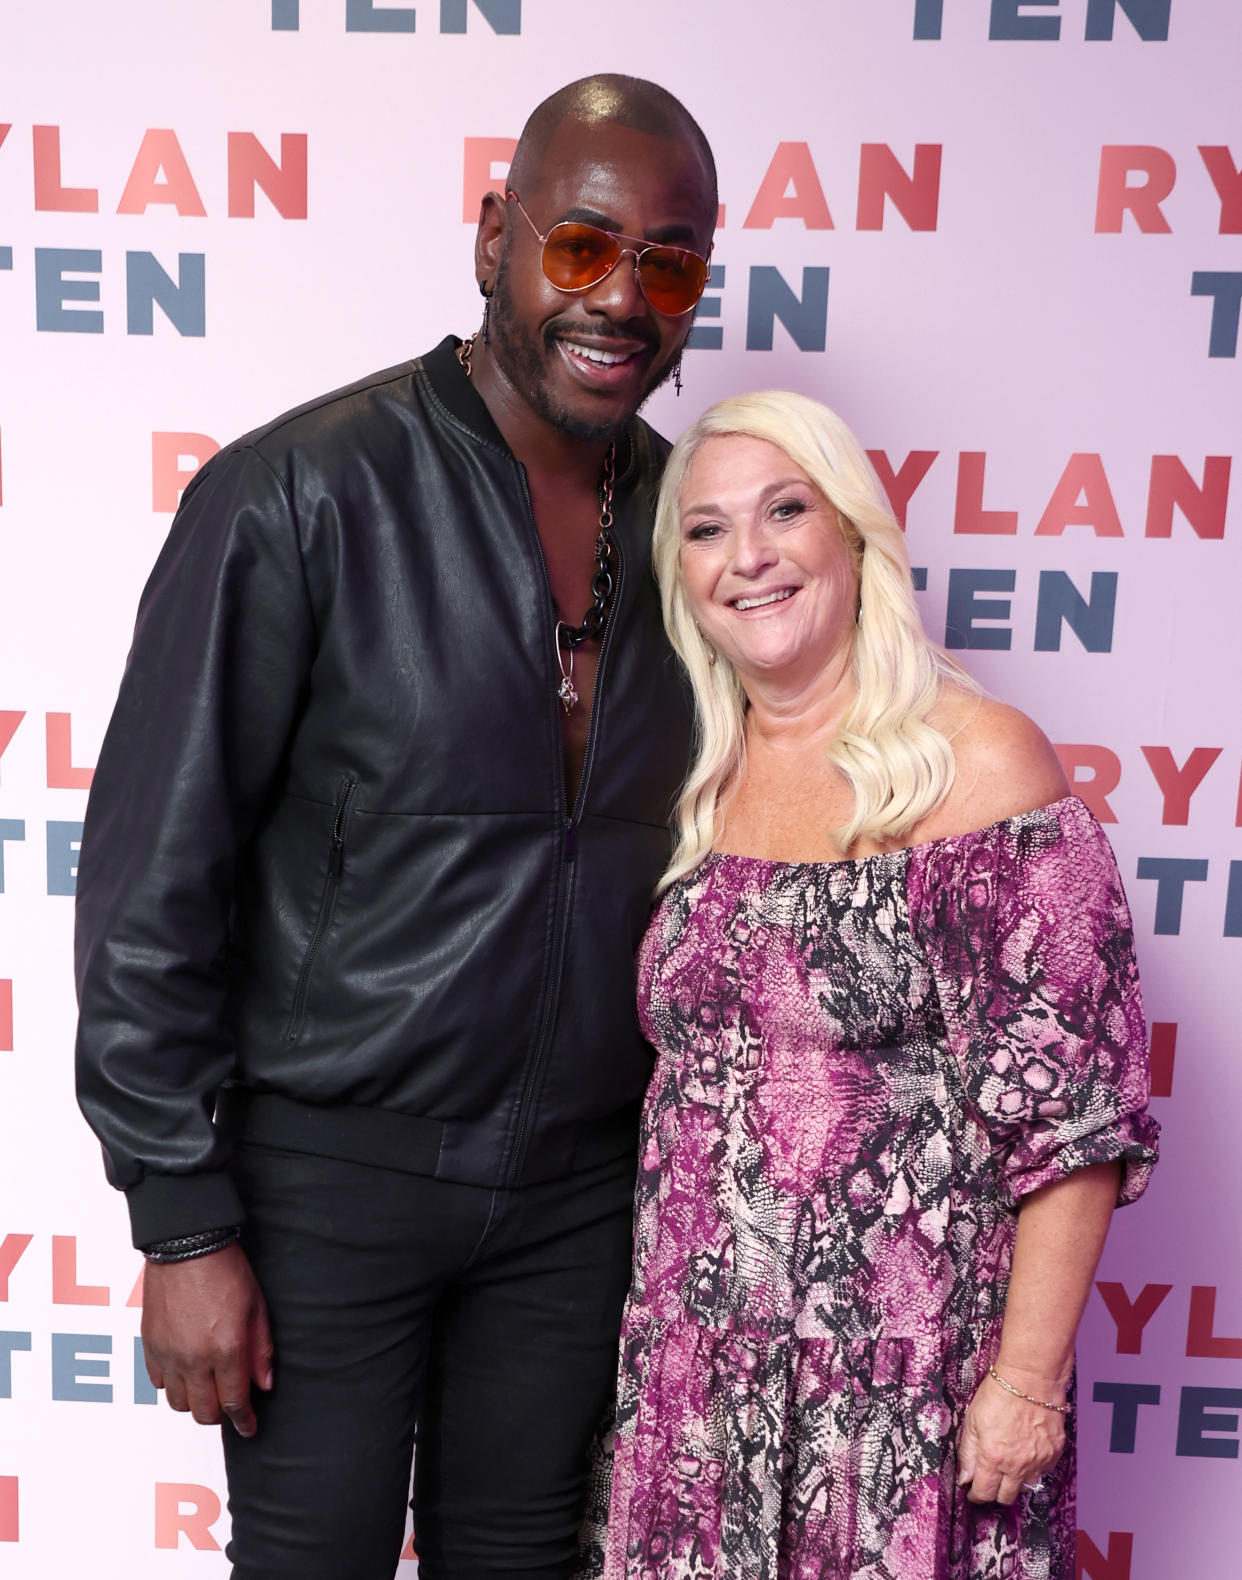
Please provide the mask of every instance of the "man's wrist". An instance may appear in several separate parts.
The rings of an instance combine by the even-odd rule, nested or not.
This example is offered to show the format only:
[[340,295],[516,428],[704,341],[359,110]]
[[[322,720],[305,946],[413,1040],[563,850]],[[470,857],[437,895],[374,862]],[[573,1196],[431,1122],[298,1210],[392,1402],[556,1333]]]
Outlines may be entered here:
[[155,1241],[140,1248],[147,1260],[157,1264],[174,1263],[195,1259],[223,1249],[239,1240],[240,1228],[236,1225],[208,1229],[192,1234]]

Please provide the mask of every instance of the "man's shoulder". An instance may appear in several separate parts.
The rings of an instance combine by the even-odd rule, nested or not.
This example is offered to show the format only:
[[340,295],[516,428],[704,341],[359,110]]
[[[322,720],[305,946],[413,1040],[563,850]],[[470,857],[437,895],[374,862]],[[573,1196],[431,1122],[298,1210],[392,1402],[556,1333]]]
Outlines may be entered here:
[[300,404],[240,436],[230,448],[258,450],[270,463],[290,452],[309,446],[332,448],[333,442],[356,443],[383,409],[411,406],[418,359],[413,359],[376,372]]
[[433,403],[421,398],[417,388],[424,358],[419,357],[382,369],[298,405],[230,441],[198,470],[184,492],[183,505],[214,481],[233,476],[266,476],[272,485],[292,496],[300,479],[312,475],[329,488],[359,456],[384,452],[393,433],[425,420]]

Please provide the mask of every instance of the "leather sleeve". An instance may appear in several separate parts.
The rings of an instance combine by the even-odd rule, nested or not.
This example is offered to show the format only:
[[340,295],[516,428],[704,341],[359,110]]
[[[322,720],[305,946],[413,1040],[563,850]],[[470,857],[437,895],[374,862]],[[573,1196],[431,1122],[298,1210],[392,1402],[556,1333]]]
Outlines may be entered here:
[[86,816],[77,881],[76,968],[80,1016],[77,1048],[78,1102],[102,1143],[109,1181],[127,1192],[135,1245],[242,1220],[243,1213],[212,1118],[215,1096],[235,1062],[225,1008],[225,962],[236,857],[263,814],[307,681],[316,641],[293,510],[281,481],[253,448],[236,446],[215,456],[189,486],[140,603],[135,634],[112,719],[101,750]]

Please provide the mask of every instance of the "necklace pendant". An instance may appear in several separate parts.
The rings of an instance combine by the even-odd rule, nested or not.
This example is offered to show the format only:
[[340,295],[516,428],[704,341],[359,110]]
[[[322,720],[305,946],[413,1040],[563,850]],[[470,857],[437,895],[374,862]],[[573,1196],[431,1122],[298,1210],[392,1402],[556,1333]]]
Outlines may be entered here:
[[570,713],[578,700],[578,694],[573,685],[570,677],[566,674],[561,681],[557,694],[566,714]]

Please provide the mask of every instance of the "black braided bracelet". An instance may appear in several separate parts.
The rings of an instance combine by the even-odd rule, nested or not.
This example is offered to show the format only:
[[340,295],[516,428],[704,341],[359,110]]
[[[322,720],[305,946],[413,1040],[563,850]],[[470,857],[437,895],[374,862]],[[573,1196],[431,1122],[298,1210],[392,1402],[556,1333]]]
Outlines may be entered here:
[[158,1264],[181,1262],[197,1258],[227,1247],[239,1239],[240,1231],[237,1226],[215,1228],[184,1236],[158,1241],[142,1248],[145,1259]]

